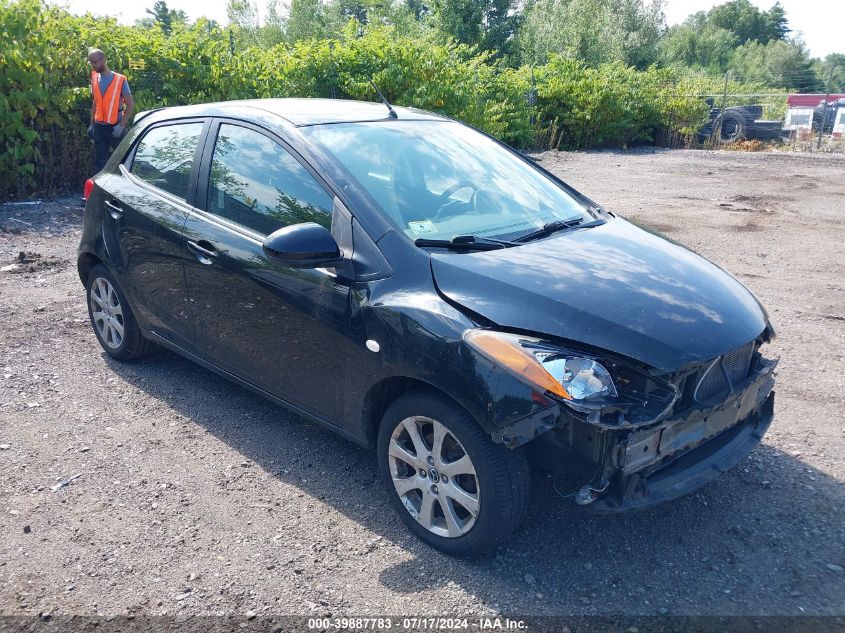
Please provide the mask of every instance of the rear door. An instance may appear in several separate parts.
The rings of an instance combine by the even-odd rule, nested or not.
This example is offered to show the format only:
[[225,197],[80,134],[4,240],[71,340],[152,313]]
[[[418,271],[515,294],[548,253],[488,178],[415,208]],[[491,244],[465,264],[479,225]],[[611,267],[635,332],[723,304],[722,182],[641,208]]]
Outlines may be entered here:
[[201,153],[203,136],[210,121],[194,119],[154,125],[145,131],[115,175],[104,183],[104,233],[107,249],[122,286],[126,290],[136,314],[146,328],[184,347],[190,347],[193,342],[193,322],[190,314],[184,275],[184,265],[187,254],[182,237],[182,229],[195,198],[196,182]]
[[208,360],[263,389],[336,424],[341,413],[341,380],[347,369],[348,345],[347,330],[350,286],[331,269],[296,269],[287,267],[267,256],[262,247],[263,238],[281,227],[302,222],[316,222],[331,229],[333,198],[323,183],[281,139],[260,128],[241,122],[216,120],[209,133],[198,188],[198,211],[190,213],[184,229],[185,244],[194,255],[186,266],[188,294],[195,320],[197,350]]

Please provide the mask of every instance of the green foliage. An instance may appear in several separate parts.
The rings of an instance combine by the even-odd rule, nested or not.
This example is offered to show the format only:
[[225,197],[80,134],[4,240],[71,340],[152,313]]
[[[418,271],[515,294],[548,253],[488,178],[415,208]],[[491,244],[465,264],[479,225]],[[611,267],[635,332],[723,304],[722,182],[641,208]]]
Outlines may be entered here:
[[522,62],[526,64],[543,64],[554,54],[582,61],[592,68],[607,63],[617,62],[645,69],[656,61],[658,39],[664,24],[661,0],[647,3],[643,0],[535,0],[525,12],[524,25],[517,36]]
[[[736,34],[713,26],[713,46],[691,40],[697,26],[692,21],[674,34],[661,53],[677,65],[665,69],[652,65],[661,18],[660,4],[643,4],[642,0],[538,0],[529,7],[518,41],[534,65],[512,66],[483,47],[510,30],[494,31],[491,15],[503,16],[510,2],[474,4],[478,30],[471,43],[460,43],[432,26],[443,20],[443,5],[435,5],[432,16],[423,3],[382,0],[293,0],[284,19],[275,9],[277,0],[269,0],[267,21],[259,25],[253,0],[233,0],[228,4],[233,25],[225,29],[204,19],[191,26],[172,21],[172,29],[121,26],[112,19],[78,16],[35,0],[0,0],[0,198],[80,188],[92,167],[91,145],[85,134],[91,105],[86,57],[89,46],[103,49],[112,68],[128,76],[138,111],[155,107],[244,98],[285,97],[330,97],[378,100],[367,79],[371,76],[390,102],[435,111],[468,123],[517,147],[582,148],[648,142],[659,135],[692,136],[708,116],[705,95],[722,95],[723,78],[712,71],[732,62],[740,69],[728,86],[729,95],[783,92],[808,69],[806,51],[796,42],[780,39],[744,45],[725,63],[722,45]],[[842,57],[831,56],[819,67],[842,85]],[[781,116],[785,99],[766,102],[766,116]],[[543,10],[553,11],[544,18],[556,28],[543,32]],[[533,28],[544,42],[526,38]],[[163,2],[152,11],[163,15]]]
[[320,0],[291,0],[290,7],[290,14],[287,21],[287,41],[292,42],[314,38],[321,38],[326,36],[326,18]]
[[538,70],[538,124],[543,145],[551,149],[577,149],[594,146],[615,145],[652,140],[654,131],[666,120],[661,94],[661,86],[668,82],[669,77],[666,72],[653,69],[641,72],[619,63],[609,63],[596,68],[589,68],[581,62],[553,55],[548,64]]
[[731,0],[723,4],[713,7],[710,11],[693,14],[682,24],[669,28],[660,43],[660,59],[663,64],[706,70],[716,73],[723,73],[731,67],[735,50],[743,45],[752,43],[764,46],[771,43],[790,43],[787,37],[789,32],[785,11],[777,1],[769,11],[761,11],[748,0]]
[[736,46],[736,34],[726,29],[709,25],[701,29],[689,24],[683,24],[670,27],[660,42],[660,58],[664,65],[684,67],[696,70],[703,70],[714,73],[723,73],[728,68]]
[[804,45],[799,40],[773,40],[764,45],[758,42],[749,42],[737,48],[731,60],[731,68],[743,79],[778,87],[789,91],[816,92],[824,90],[824,84],[817,75]]
[[824,84],[828,92],[841,94],[845,92],[845,54],[831,53],[823,60],[817,60],[813,63],[816,74]]
[[709,26],[725,29],[735,34],[740,44],[750,41],[766,44],[770,41],[784,39],[789,31],[784,9],[777,1],[769,11],[761,11],[748,0],[732,0],[723,4],[715,6],[707,13],[707,22]]
[[[46,9],[36,0],[22,0],[12,3],[7,0],[0,0],[0,197],[23,194],[35,189],[50,190],[55,182],[64,185],[72,182],[80,164],[90,164],[89,149],[82,139],[87,126],[88,110],[78,110],[79,103],[90,105],[86,63],[87,47],[100,40],[81,37],[77,25],[82,19],[71,21],[64,19],[67,14],[58,9]],[[67,135],[67,129],[81,129],[80,133]],[[91,34],[101,33],[105,30],[97,27]]]
[[512,40],[520,21],[516,0],[432,0],[432,22],[436,31],[441,37],[477,47],[481,50],[490,51],[497,57],[508,56],[511,52]]
[[157,0],[151,9],[146,9],[146,13],[151,16],[151,25],[157,25],[167,36],[172,32],[174,25],[179,25],[184,26],[187,20],[187,17],[184,11],[180,10],[169,9],[164,0]]

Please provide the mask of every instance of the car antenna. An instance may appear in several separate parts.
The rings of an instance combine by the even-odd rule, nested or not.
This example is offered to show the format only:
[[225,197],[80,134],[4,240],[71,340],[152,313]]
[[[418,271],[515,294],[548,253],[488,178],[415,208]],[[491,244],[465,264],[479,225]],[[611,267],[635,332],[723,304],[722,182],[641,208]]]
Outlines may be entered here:
[[394,119],[398,119],[398,116],[390,104],[381,92],[372,79],[368,77],[368,80],[373,87],[384,104],[388,108],[389,112],[389,116]]

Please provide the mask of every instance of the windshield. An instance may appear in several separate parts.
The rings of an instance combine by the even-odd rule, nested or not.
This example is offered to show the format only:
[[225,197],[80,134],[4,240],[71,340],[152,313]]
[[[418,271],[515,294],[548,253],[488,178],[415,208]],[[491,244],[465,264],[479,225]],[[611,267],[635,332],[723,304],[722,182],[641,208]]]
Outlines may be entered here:
[[473,235],[481,237],[513,238],[536,230],[551,222],[561,220],[592,219],[583,205],[552,180],[484,135],[455,122],[427,121],[393,121],[383,122],[318,125],[301,129],[321,150],[338,161],[378,203],[383,211],[412,239],[450,239],[456,235]]

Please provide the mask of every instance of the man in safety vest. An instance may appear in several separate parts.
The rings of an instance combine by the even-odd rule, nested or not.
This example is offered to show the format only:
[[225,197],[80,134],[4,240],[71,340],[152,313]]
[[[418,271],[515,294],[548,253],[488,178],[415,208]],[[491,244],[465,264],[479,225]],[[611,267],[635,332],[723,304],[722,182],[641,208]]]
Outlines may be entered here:
[[126,77],[109,69],[104,52],[99,49],[89,49],[88,62],[92,69],[91,76],[92,104],[90,124],[88,132],[93,139],[95,148],[95,173],[99,172],[105,165],[111,153],[121,139],[134,111],[134,102]]

